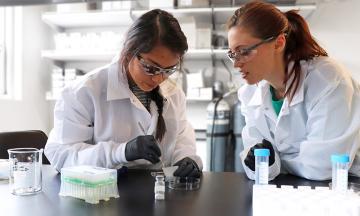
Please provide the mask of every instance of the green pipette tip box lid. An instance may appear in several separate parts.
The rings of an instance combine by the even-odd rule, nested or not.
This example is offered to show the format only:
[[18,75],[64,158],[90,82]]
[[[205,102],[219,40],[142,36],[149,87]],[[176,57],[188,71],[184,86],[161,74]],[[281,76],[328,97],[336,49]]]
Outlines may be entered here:
[[75,184],[79,184],[90,187],[95,187],[118,182],[117,181],[117,171],[114,169],[109,169],[100,167],[90,166],[73,166],[75,167],[70,167],[62,168],[61,171],[61,180],[64,181]]
[[109,169],[100,167],[88,166],[77,166],[73,167],[67,167],[61,169],[61,186],[59,196],[69,196],[78,198],[83,199],[87,202],[92,203],[97,203],[101,200],[108,200],[112,197],[116,198],[120,196],[118,195],[117,180],[117,173],[116,169]]

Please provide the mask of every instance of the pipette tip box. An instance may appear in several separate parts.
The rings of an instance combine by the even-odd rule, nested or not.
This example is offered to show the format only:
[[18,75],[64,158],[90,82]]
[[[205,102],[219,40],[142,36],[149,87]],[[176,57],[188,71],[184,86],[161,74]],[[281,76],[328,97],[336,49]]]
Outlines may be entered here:
[[98,167],[90,166],[77,166],[73,167],[67,167],[61,169],[61,186],[59,196],[68,196],[77,198],[82,199],[89,203],[93,204],[97,204],[101,200],[107,201],[111,198],[117,198],[119,197],[117,185],[117,171],[114,169],[110,169]]

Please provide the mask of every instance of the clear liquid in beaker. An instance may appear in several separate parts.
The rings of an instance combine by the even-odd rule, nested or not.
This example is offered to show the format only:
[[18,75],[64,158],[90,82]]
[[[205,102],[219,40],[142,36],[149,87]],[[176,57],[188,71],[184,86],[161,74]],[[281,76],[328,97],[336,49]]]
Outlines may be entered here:
[[15,195],[29,195],[37,193],[41,191],[42,185],[41,167],[42,165],[42,155],[43,149],[39,150],[35,148],[18,148],[14,149],[8,149],[10,165],[10,188],[11,192]]

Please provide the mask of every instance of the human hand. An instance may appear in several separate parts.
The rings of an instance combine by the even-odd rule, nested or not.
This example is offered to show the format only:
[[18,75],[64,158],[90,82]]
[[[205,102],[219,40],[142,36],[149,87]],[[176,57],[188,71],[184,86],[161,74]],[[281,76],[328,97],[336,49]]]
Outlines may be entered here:
[[194,177],[199,178],[201,173],[201,171],[198,166],[196,162],[190,158],[188,157],[186,157],[181,160],[175,163],[174,166],[178,166],[178,168],[174,173],[173,175],[175,176],[182,177]]
[[269,166],[271,166],[275,161],[275,153],[272,144],[268,141],[264,139],[263,138],[262,143],[259,143],[252,147],[251,148],[247,155],[247,156],[244,161],[245,165],[251,169],[253,171],[255,171],[255,157],[254,153],[255,149],[269,149],[270,153],[269,160]]
[[125,154],[126,160],[131,161],[139,159],[144,159],[149,161],[154,164],[160,161],[159,157],[161,156],[161,152],[156,140],[153,135],[142,135],[135,138],[127,143],[125,149]]

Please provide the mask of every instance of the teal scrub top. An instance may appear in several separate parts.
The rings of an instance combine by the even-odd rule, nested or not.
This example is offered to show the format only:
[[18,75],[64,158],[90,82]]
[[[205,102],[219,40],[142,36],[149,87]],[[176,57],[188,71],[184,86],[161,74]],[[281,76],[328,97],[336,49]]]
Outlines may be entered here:
[[270,91],[272,96],[272,105],[274,109],[274,110],[277,115],[278,116],[282,107],[284,99],[283,101],[283,99],[277,100],[275,94],[274,89],[271,85],[270,87]]

